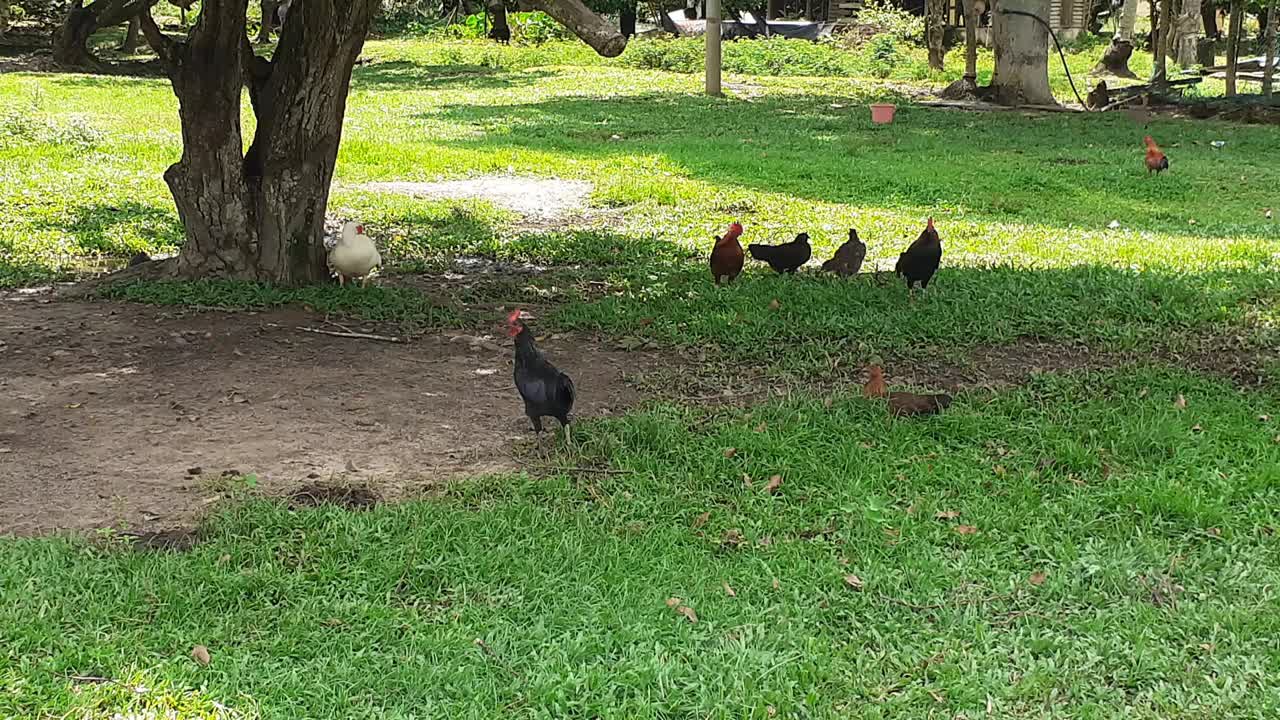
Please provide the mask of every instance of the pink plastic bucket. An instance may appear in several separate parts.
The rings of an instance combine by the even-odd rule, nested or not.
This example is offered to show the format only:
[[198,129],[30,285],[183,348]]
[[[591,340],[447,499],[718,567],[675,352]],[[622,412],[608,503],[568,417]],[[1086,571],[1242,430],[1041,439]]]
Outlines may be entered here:
[[896,106],[892,104],[870,104],[872,118],[872,122],[876,124],[888,124],[892,122],[895,114]]

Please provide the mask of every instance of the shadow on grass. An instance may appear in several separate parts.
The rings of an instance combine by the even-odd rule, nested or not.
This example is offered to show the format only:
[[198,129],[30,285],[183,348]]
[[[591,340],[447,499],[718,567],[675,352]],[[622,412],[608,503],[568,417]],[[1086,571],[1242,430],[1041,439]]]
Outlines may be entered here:
[[[1063,114],[1034,117],[1011,113],[979,115],[905,105],[891,127],[873,127],[864,106],[848,97],[811,95],[762,97],[748,102],[663,93],[616,98],[566,97],[525,104],[447,106],[438,112],[446,121],[482,128],[505,125],[510,131],[461,140],[450,146],[490,150],[517,148],[605,160],[657,154],[686,169],[694,179],[831,203],[903,209],[943,208],[975,215],[1042,225],[1101,228],[1117,217],[1129,226],[1194,237],[1212,237],[1243,232],[1275,233],[1275,226],[1265,226],[1260,208],[1268,206],[1268,187],[1280,186],[1280,168],[1262,159],[1277,137],[1271,129],[1213,126],[1214,138],[1226,138],[1237,152],[1228,158],[1202,140],[1206,125],[1169,121],[1159,129],[1183,169],[1180,173],[1150,179],[1141,168],[1142,129],[1123,116],[1086,117]],[[1243,176],[1251,178],[1206,208],[1206,184]],[[1187,224],[1193,209],[1198,225]]]
[[510,70],[479,65],[437,65],[423,64],[407,60],[372,62],[355,68],[352,80],[353,89],[362,90],[383,90],[394,89],[417,90],[431,90],[458,87],[482,89],[505,88],[528,86],[554,74],[547,71],[514,72]]
[[121,242],[121,230],[127,228],[149,247],[177,246],[184,239],[184,229],[174,211],[131,201],[110,204],[98,203],[72,206],[63,214],[45,216],[32,223],[34,228],[56,230],[74,239],[76,248],[85,254],[100,253],[126,255],[137,250]]

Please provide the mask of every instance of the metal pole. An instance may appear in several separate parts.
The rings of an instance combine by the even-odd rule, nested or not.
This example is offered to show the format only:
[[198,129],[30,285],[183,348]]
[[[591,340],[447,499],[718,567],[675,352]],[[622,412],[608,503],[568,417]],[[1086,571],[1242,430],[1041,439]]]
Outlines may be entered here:
[[721,0],[706,0],[705,35],[706,40],[705,79],[705,85],[706,93],[711,96],[721,96],[721,68],[722,64],[721,43]]

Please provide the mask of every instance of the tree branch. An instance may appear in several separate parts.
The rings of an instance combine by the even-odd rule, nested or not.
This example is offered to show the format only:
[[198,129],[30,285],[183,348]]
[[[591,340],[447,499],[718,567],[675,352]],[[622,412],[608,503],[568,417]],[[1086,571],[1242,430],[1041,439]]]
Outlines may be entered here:
[[141,29],[148,44],[157,55],[162,64],[171,75],[177,64],[177,47],[178,43],[161,31],[152,17],[150,5],[139,14]]
[[527,4],[530,8],[544,12],[562,24],[604,57],[615,57],[621,54],[626,47],[627,39],[613,26],[588,8],[579,0],[527,0]]

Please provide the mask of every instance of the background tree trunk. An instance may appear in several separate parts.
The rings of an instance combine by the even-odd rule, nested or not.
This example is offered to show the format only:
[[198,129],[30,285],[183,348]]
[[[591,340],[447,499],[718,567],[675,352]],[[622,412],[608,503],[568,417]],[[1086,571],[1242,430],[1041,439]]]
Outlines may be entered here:
[[276,15],[279,4],[279,0],[260,0],[261,22],[257,39],[258,44],[268,44],[271,40],[272,32],[275,28],[276,24]]
[[975,0],[964,0],[966,53],[964,78],[971,90],[976,89],[977,69],[977,30],[980,19]]
[[1047,19],[1049,12],[1049,0],[1000,0],[993,13],[993,40],[995,56],[995,69],[988,91],[995,101],[1008,105],[1057,105],[1049,85],[1048,76],[1048,33],[1042,25],[1030,17],[1002,12],[1008,10],[1024,12]]
[[925,17],[925,37],[928,50],[928,62],[931,69],[942,70],[944,66],[945,54],[944,42],[945,38],[946,15],[948,4],[947,0],[926,0]]
[[1132,42],[1134,38],[1138,8],[1138,0],[1125,0],[1117,29],[1114,38],[1127,41]]
[[1207,37],[1215,40],[1221,37],[1221,32],[1217,22],[1217,4],[1212,0],[1202,0],[1200,9],[1201,13],[1202,23]]
[[[136,53],[139,42],[140,30],[140,16],[135,16],[129,21],[125,36],[119,49],[122,53],[129,54]],[[1,4],[6,0],[0,0]]]
[[10,5],[8,0],[0,0],[0,38],[3,38],[10,25]]
[[1269,98],[1273,96],[1273,85],[1276,57],[1277,32],[1280,25],[1280,4],[1276,0],[1272,0],[1270,7],[1270,21],[1266,29],[1264,40],[1264,58],[1262,91],[1263,95]]
[[1159,15],[1152,32],[1152,48],[1154,65],[1152,78],[1152,82],[1157,84],[1167,82],[1167,61],[1169,42],[1171,36],[1172,0],[1159,0]]
[[487,0],[486,7],[492,21],[492,26],[489,32],[489,37],[498,42],[509,43],[511,35],[505,0]]
[[1134,49],[1132,41],[1121,39],[1118,33],[1112,40],[1100,61],[1093,69],[1092,73],[1107,73],[1118,77],[1131,78],[1136,78],[1136,74],[1132,72],[1128,65]]
[[53,38],[52,58],[60,65],[71,67],[95,66],[98,62],[88,49],[88,40],[98,29],[121,24],[137,16],[154,4],[155,0],[97,0],[88,6],[82,6],[81,0],[74,0]]
[[1238,62],[1240,41],[1243,33],[1243,15],[1244,9],[1243,0],[1232,0],[1227,43],[1226,96],[1231,97],[1237,95],[1237,87],[1236,66]]
[[1180,13],[1175,24],[1175,34],[1172,44],[1172,57],[1183,68],[1195,65],[1198,60],[1198,50],[1200,42],[1203,38],[1201,10],[1201,0],[1183,0]]
[[619,13],[620,31],[623,37],[630,38],[636,34],[637,14],[637,9],[635,3],[628,1],[622,8]]
[[765,20],[773,20],[778,19],[781,17],[783,10],[783,0],[768,0],[766,10]]

